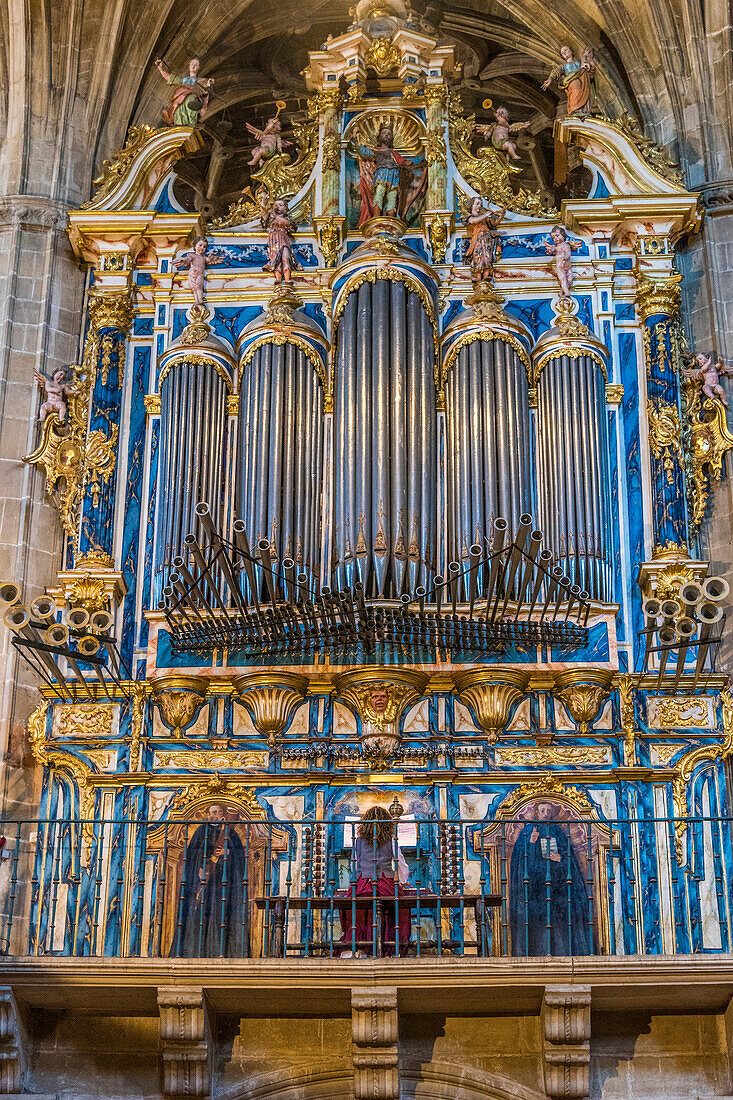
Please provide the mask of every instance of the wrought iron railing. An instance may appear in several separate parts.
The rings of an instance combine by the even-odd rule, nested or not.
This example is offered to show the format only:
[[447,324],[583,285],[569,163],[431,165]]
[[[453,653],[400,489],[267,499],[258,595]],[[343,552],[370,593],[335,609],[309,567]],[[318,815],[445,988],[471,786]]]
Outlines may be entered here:
[[389,838],[365,835],[358,819],[325,821],[232,820],[225,807],[213,806],[208,821],[50,820],[5,822],[0,871],[0,947],[6,955],[189,957],[529,956],[682,954],[731,951],[733,925],[731,818],[707,818],[598,821],[557,815],[538,806],[501,820],[406,818],[385,823]]

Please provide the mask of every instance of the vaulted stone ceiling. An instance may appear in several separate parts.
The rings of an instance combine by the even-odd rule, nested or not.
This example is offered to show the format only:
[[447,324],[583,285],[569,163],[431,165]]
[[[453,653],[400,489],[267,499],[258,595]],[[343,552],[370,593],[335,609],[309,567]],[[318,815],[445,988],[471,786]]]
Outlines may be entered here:
[[[348,0],[108,0],[0,0],[0,123],[3,139],[0,161],[0,187],[7,193],[37,193],[74,205],[88,197],[93,170],[122,143],[130,122],[158,122],[168,93],[152,62],[161,55],[172,71],[184,71],[191,53],[201,56],[203,74],[215,77],[216,100],[212,104],[208,129],[236,151],[245,145],[245,119],[257,124],[271,112],[274,99],[285,98],[290,118],[305,106],[305,89],[300,75],[310,48],[318,47],[329,33],[340,33],[349,22]],[[650,136],[669,145],[686,169],[691,187],[732,172],[733,72],[729,0],[415,0],[414,9],[459,48],[466,105],[480,113],[484,98],[506,104],[515,120],[529,119],[541,151],[551,153],[551,125],[558,106],[557,91],[543,92],[540,87],[563,41],[580,50],[589,45],[597,51],[599,106],[610,114],[626,109],[639,116]],[[219,201],[247,180],[234,177],[238,151],[221,182]]]

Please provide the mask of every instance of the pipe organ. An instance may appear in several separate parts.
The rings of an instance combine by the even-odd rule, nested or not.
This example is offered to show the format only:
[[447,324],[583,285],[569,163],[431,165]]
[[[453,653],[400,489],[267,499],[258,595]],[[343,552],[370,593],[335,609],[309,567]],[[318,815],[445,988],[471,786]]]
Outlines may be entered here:
[[395,598],[419,585],[429,588],[434,575],[437,465],[433,326],[424,303],[409,282],[378,277],[373,281],[364,281],[346,295],[338,327],[335,370],[333,479],[334,495],[332,568],[336,585],[360,580],[369,596]]
[[[321,847],[320,822],[341,821],[396,795],[415,818],[478,817],[474,844],[490,861],[492,814],[535,816],[537,799],[600,822],[644,809],[648,818],[722,797],[720,679],[712,667],[723,611],[699,597],[709,567],[696,540],[712,478],[732,440],[721,402],[704,403],[699,382],[682,374],[673,243],[697,226],[697,198],[649,158],[649,143],[592,114],[556,119],[554,136],[583,163],[592,191],[554,207],[526,189],[501,150],[484,138],[457,100],[453,48],[418,27],[401,0],[373,3],[358,0],[353,28],[310,54],[308,111],[290,134],[290,99],[278,119],[296,146],[252,162],[239,203],[208,225],[176,199],[176,162],[192,153],[205,160],[203,133],[191,127],[139,128],[98,195],[70,217],[72,246],[94,269],[88,336],[64,423],[49,412],[29,461],[44,471],[67,533],[63,563],[40,620],[16,605],[16,587],[0,582],[0,607],[11,604],[10,629],[31,663],[66,633],[48,628],[66,600],[70,641],[40,666],[45,695],[31,744],[50,777],[42,789],[49,814],[72,783],[92,832],[101,812],[182,821],[215,802],[268,825],[308,817],[321,869],[349,858]],[[87,637],[73,626],[97,609],[114,618],[114,638]],[[622,891],[625,860],[613,840],[606,856]],[[698,930],[716,926],[711,914],[695,917]],[[687,843],[682,824],[667,851]],[[138,883],[133,852],[123,874]],[[140,871],[140,907],[149,895]]]

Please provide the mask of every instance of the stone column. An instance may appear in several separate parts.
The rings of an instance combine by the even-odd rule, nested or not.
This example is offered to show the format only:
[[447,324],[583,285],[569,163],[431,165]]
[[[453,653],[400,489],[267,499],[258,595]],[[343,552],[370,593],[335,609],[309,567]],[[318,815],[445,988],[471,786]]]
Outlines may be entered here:
[[352,1042],[354,1073],[354,1100],[399,1100],[397,987],[362,988],[356,986],[352,991]]
[[546,986],[542,1008],[544,1042],[544,1066],[545,1088],[549,1098],[575,1098],[581,1100],[589,1094],[591,986]]
[[341,95],[336,89],[319,93],[317,99],[321,117],[322,133],[321,215],[325,217],[337,216],[339,212],[339,200],[341,157],[341,134],[340,119]]
[[[61,203],[47,199],[14,195],[0,199],[0,246],[4,259],[0,275],[0,520],[2,528],[0,551],[0,577],[19,582],[24,599],[31,600],[55,580],[55,571],[61,563],[62,533],[56,510],[46,495],[44,473],[20,461],[39,443],[38,413],[42,398],[34,376],[34,368],[47,375],[78,360],[80,318],[85,280],[76,263],[65,232],[66,215]],[[27,718],[38,703],[37,679],[11,646],[9,631],[0,628],[0,749],[3,759],[3,797],[8,813],[13,805],[29,808],[35,772],[22,769]]]
[[665,274],[651,278],[643,275],[639,279],[636,299],[642,321],[647,377],[647,411],[652,483],[652,520],[655,547],[687,551],[688,537],[683,456],[681,437],[679,377],[677,371],[677,318],[680,296],[680,275],[670,270]]

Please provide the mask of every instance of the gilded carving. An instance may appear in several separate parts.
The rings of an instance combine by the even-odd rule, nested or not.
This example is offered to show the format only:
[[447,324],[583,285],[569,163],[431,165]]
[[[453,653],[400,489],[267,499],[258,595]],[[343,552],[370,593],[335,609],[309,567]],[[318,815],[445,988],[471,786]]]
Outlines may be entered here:
[[95,384],[100,356],[100,330],[114,326],[122,332],[128,332],[132,316],[131,296],[127,293],[111,295],[96,294],[91,298],[89,310],[90,325],[81,366],[73,365],[74,386],[67,396],[69,410],[63,423],[56,413],[49,414],[43,423],[39,446],[22,460],[43,469],[46,479],[46,489],[56,504],[64,530],[72,538],[76,537],[81,503],[88,486],[92,491],[93,503],[97,503],[102,481],[108,482],[115,471],[118,425],[111,425],[109,437],[100,428],[87,433],[91,396]]
[[464,116],[458,92],[449,92],[448,99],[449,137],[451,153],[460,173],[469,185],[486,198],[512,211],[529,215],[555,218],[558,211],[548,206],[540,193],[530,193],[521,188],[515,194],[508,180],[519,170],[509,165],[505,156],[491,145],[480,148],[474,156],[469,146],[475,129],[475,115]]
[[259,169],[252,172],[252,178],[264,187],[272,200],[295,195],[305,184],[315,164],[318,151],[318,116],[320,104],[316,96],[308,101],[308,119],[305,123],[293,122],[293,129],[297,151],[296,160],[291,164],[287,155],[281,152],[268,157]]
[[623,384],[610,384],[605,387],[606,404],[611,405],[622,405],[624,390]]
[[171,801],[168,808],[168,819],[187,817],[192,811],[192,807],[204,806],[214,799],[222,799],[235,802],[242,818],[249,820],[264,820],[266,816],[253,788],[229,778],[223,777],[217,772],[205,782],[192,783],[183,788]]
[[568,746],[551,745],[540,748],[525,748],[503,747],[496,750],[497,764],[504,766],[523,766],[552,765],[570,767],[607,765],[610,761],[609,749],[604,746]]
[[707,698],[691,697],[652,697],[647,698],[647,705],[650,728],[686,728],[709,729],[713,723],[709,711]]
[[342,231],[340,221],[332,217],[319,225],[319,237],[321,249],[327,267],[331,268],[337,265],[341,242]]
[[427,674],[403,668],[398,669],[387,666],[380,668],[368,668],[342,673],[335,680],[337,694],[361,718],[363,751],[377,760],[389,758],[400,742],[400,721],[405,711],[420,699],[428,680]]
[[530,675],[526,672],[507,668],[489,667],[462,672],[455,677],[455,681],[460,700],[471,708],[481,728],[487,735],[490,742],[494,742],[507,724],[512,708],[525,695]]
[[153,698],[164,723],[176,737],[181,737],[184,729],[194,721],[203,704],[208,687],[208,681],[202,677],[183,675],[170,675],[154,679],[150,682]]
[[622,115],[615,118],[600,115],[594,116],[617,129],[632,141],[642,157],[651,168],[664,178],[674,183],[683,183],[683,176],[679,167],[672,159],[664,148],[645,136],[636,118],[624,111]]
[[386,76],[400,64],[400,53],[392,39],[387,36],[375,36],[365,56],[365,64],[374,69],[378,76]]
[[114,718],[114,711],[112,707],[98,703],[91,704],[79,704],[72,706],[61,706],[54,709],[57,719],[56,731],[59,737],[86,738],[105,738],[111,736]]
[[636,735],[637,737],[635,710],[635,685],[634,678],[628,674],[621,674],[618,679],[619,700],[621,724],[624,741],[625,761],[627,766],[632,767],[636,765]]
[[154,767],[168,768],[173,767],[188,770],[213,770],[220,769],[259,770],[267,767],[269,756],[267,752],[252,751],[248,752],[221,752],[205,750],[190,750],[188,751],[159,751],[154,753]]
[[642,321],[656,315],[676,316],[680,303],[680,291],[681,275],[676,271],[664,278],[652,278],[641,274],[639,278],[636,294],[636,301]]
[[161,410],[161,399],[159,394],[150,394],[145,395],[144,402],[146,413],[150,416],[160,416]]
[[575,809],[583,816],[595,816],[593,807],[585,793],[578,788],[564,785],[558,777],[548,773],[521,785],[510,792],[500,805],[497,811],[497,818],[500,812],[502,817],[511,817],[519,808],[522,804],[543,795],[549,795],[560,799]]
[[283,733],[289,724],[297,707],[303,702],[308,685],[307,677],[286,671],[276,673],[257,673],[245,674],[236,678],[234,683],[242,703],[249,713],[258,732],[265,737],[272,748],[275,744],[277,737]]
[[689,810],[687,791],[689,781],[698,765],[706,761],[713,761],[726,758],[733,754],[733,695],[727,686],[720,691],[720,698],[722,714],[723,738],[722,743],[702,746],[685,755],[678,763],[672,785],[673,803],[675,818],[676,855],[678,863],[684,864],[684,846]]
[[127,173],[133,161],[147,141],[157,133],[156,128],[148,125],[131,126],[126,137],[125,145],[112,157],[104,161],[99,176],[93,180],[93,184],[96,189],[92,199],[81,205],[85,208],[98,203],[110,194]]
[[649,429],[649,445],[655,458],[662,461],[667,481],[670,485],[674,483],[675,459],[683,464],[684,458],[681,441],[681,424],[678,409],[668,402],[647,399],[647,410]]
[[713,481],[721,479],[723,458],[733,447],[733,436],[727,427],[726,408],[720,400],[703,397],[701,382],[690,380],[683,386],[683,399],[681,437],[684,449],[684,459],[687,487],[688,516],[691,536],[697,532],[704,517]]
[[602,706],[609,697],[609,688],[612,676],[609,670],[571,670],[561,673],[555,681],[555,694],[559,697],[578,726],[581,733],[587,733],[592,722],[597,718]]

